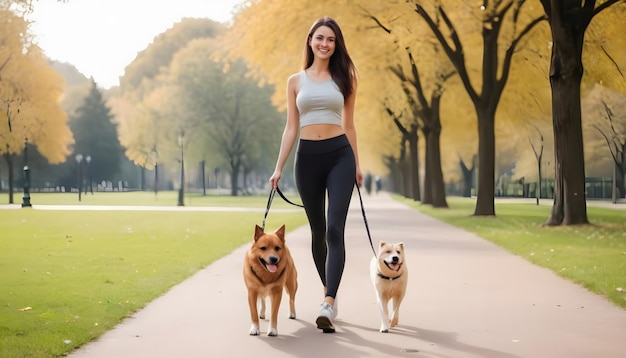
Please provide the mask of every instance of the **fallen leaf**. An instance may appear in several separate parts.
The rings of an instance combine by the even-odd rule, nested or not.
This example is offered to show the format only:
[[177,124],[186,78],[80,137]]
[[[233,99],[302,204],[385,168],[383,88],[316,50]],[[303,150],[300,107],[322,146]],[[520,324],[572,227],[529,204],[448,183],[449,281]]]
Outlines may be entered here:
[[25,307],[20,309],[19,310],[23,312],[25,311],[29,311],[32,310],[32,307],[28,306],[29,307]]

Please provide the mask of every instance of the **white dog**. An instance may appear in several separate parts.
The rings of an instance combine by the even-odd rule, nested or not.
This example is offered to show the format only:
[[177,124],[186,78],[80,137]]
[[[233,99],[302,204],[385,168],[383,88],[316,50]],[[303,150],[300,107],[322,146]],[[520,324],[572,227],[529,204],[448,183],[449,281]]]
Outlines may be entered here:
[[[397,327],[399,316],[399,308],[406,292],[408,277],[408,270],[405,262],[404,247],[404,243],[389,244],[381,241],[379,245],[379,251],[377,256],[372,258],[370,266],[370,273],[376,292],[378,305],[381,317],[381,323],[380,332],[387,333],[390,327]],[[392,303],[392,311],[390,316],[389,312],[389,304]]]

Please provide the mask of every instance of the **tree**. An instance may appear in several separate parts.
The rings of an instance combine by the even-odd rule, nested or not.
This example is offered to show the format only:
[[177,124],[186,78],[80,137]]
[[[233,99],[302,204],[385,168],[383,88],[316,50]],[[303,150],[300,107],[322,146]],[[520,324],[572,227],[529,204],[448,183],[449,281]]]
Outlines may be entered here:
[[96,83],[92,79],[92,86],[89,95],[84,99],[83,103],[77,110],[76,115],[71,118],[70,125],[76,141],[74,148],[74,155],[81,154],[85,157],[90,156],[92,164],[89,168],[89,179],[96,182],[105,181],[115,181],[115,177],[119,173],[122,157],[122,150],[118,137],[116,125],[112,121],[113,117],[102,96],[102,94]]
[[542,161],[544,150],[544,137],[542,133],[539,128],[535,127],[539,135],[539,143],[536,147],[531,137],[529,135],[529,141],[536,159],[537,161],[537,171],[538,177],[536,193],[536,204],[539,205],[539,201],[541,197],[542,187]]
[[472,159],[472,164],[469,168],[461,156],[459,156],[459,165],[461,168],[462,173],[463,189],[463,197],[471,197],[471,191],[473,178],[475,170],[475,161],[476,155]]
[[174,57],[171,70],[171,82],[174,95],[169,97],[177,99],[173,104],[177,109],[178,121],[186,133],[190,133],[189,143],[197,143],[192,151],[197,159],[204,159],[202,152],[209,151],[213,158],[219,158],[226,166],[231,176],[231,195],[237,196],[241,186],[246,186],[247,182],[241,182],[241,175],[247,176],[247,171],[252,170],[262,157],[273,158],[272,154],[279,144],[280,128],[283,122],[270,100],[270,96],[273,91],[271,87],[260,88],[255,80],[246,76],[248,70],[242,59],[229,64],[225,72],[223,62],[208,61],[215,49],[216,43],[209,39],[194,41]]
[[[421,200],[421,196],[419,184],[419,166],[418,143],[418,131],[419,125],[417,122],[417,116],[413,116],[413,119],[407,129],[400,121],[402,115],[396,115],[391,108],[386,107],[387,113],[397,127],[401,134],[399,163],[400,167],[400,172],[402,176],[403,188],[401,192],[405,197],[409,197],[416,201]],[[406,147],[407,143],[409,148],[409,156],[406,155]]]
[[546,222],[547,225],[568,225],[588,223],[585,190],[585,172],[581,114],[581,84],[583,73],[582,56],[585,32],[593,17],[620,0],[608,0],[596,6],[596,0],[540,0],[549,20],[553,41],[549,74],[552,91],[552,105],[556,163],[554,204],[549,217]]
[[626,170],[626,133],[621,133],[615,128],[617,127],[615,118],[615,114],[611,108],[604,102],[603,103],[610,129],[610,134],[605,133],[600,127],[597,127],[605,139],[614,162],[616,187],[618,191],[617,196],[621,198],[625,197],[625,191],[624,177]]
[[[425,91],[422,85],[420,74],[412,53],[409,51],[408,55],[410,60],[412,77],[409,79],[400,71],[394,72],[398,77],[407,82],[414,88],[416,97],[419,105],[415,105],[418,115],[423,121],[422,131],[426,141],[426,158],[424,188],[425,188],[422,203],[434,205],[432,207],[443,208],[448,207],[445,195],[445,188],[441,164],[441,158],[440,139],[442,128],[440,117],[440,106],[441,100],[444,90],[444,83],[454,72],[447,74],[439,74],[435,83],[430,97],[430,101],[426,98]],[[411,98],[410,102],[415,102]]]
[[[466,48],[461,41],[457,27],[452,21],[446,10],[441,5],[437,5],[433,11],[437,13],[445,25],[439,25],[426,9],[419,2],[415,2],[415,12],[424,19],[434,34],[448,57],[456,69],[463,84],[474,105],[478,120],[479,150],[478,149],[479,171],[477,200],[474,215],[495,215],[494,197],[495,181],[495,114],[501,96],[508,79],[513,55],[522,38],[531,31],[533,27],[546,18],[542,16],[534,17],[521,26],[521,31],[516,31],[522,8],[526,1],[485,1],[481,7],[482,13],[482,54],[481,86],[479,90],[472,83],[466,58]],[[502,45],[500,36],[503,32],[505,20],[510,21],[513,30],[511,40],[505,47],[504,54],[498,48]],[[447,30],[448,36],[443,34]]]
[[[626,197],[626,186],[625,182],[626,168],[626,94],[611,90],[597,83],[592,90],[582,99],[582,112],[586,114],[583,129],[585,135],[585,152],[586,162],[591,164],[585,168],[587,172],[592,171],[598,176],[613,176],[614,171],[615,179],[616,199]],[[611,157],[606,158],[607,150]]]
[[67,116],[63,111],[60,104],[63,88],[62,78],[52,69],[39,48],[33,44],[28,31],[28,22],[5,7],[0,7],[0,22],[5,30],[0,33],[0,101],[4,109],[0,112],[0,153],[5,159],[9,173],[10,202],[13,202],[14,168],[13,162],[15,157],[22,154],[27,139],[50,163],[58,163],[64,161],[69,152],[68,146],[73,143],[72,135],[67,125]]
[[[116,115],[116,120],[119,125],[119,136],[127,157],[142,169],[142,174],[147,170],[154,170],[154,190],[156,195],[158,191],[159,174],[165,177],[168,172],[158,168],[167,168],[167,165],[159,166],[159,163],[163,164],[173,164],[180,161],[176,133],[180,133],[180,129],[173,129],[173,133],[169,132],[172,120],[176,115],[168,96],[173,95],[168,83],[169,70],[173,59],[177,53],[195,39],[214,38],[224,32],[226,28],[221,24],[208,19],[195,19],[185,18],[163,33],[157,36],[152,44],[139,54],[135,60],[127,66],[125,74],[120,81],[120,92],[112,98],[110,102]],[[171,169],[179,166],[171,165]]]
[[[416,118],[421,118],[423,124],[421,127],[426,143],[424,186],[424,194],[422,198],[417,200],[421,200],[423,204],[431,204],[435,207],[447,207],[445,195],[445,187],[441,165],[440,137],[442,128],[440,117],[440,105],[445,81],[456,72],[450,71],[446,75],[446,66],[439,65],[434,68],[435,74],[429,103],[422,82],[419,69],[410,47],[431,47],[422,36],[416,36],[417,39],[403,39],[404,42],[409,42],[405,48],[408,54],[412,76],[410,78],[404,74],[403,67],[399,65],[389,68],[402,83],[402,87],[407,96],[407,100]],[[375,16],[367,14],[382,30],[391,35],[392,30],[388,28]],[[419,175],[417,169],[412,169],[415,191],[419,192]],[[439,56],[438,46],[434,46],[434,54]],[[400,43],[401,39],[395,38],[393,43]],[[413,91],[408,90],[407,85],[410,85]],[[411,124],[412,128],[417,128],[417,125]]]

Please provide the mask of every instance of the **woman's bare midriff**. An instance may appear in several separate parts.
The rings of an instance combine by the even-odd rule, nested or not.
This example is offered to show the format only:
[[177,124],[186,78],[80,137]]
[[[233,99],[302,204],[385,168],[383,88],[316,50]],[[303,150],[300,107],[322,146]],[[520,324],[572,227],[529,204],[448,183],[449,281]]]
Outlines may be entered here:
[[312,125],[305,126],[300,129],[300,138],[306,140],[322,140],[331,138],[339,136],[344,134],[343,128],[341,126],[330,124],[316,124]]

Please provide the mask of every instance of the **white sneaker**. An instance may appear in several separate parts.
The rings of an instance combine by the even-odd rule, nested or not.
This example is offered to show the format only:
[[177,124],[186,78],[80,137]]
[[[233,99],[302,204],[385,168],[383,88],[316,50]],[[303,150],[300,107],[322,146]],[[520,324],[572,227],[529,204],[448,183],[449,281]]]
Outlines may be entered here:
[[333,308],[327,303],[325,302],[321,304],[320,309],[318,316],[316,320],[317,328],[322,330],[325,333],[331,333],[335,332],[334,325],[333,327],[332,320],[334,316]]
[[335,298],[334,303],[332,308],[333,316],[332,314],[332,319],[335,320],[338,315],[338,302],[337,298]]

